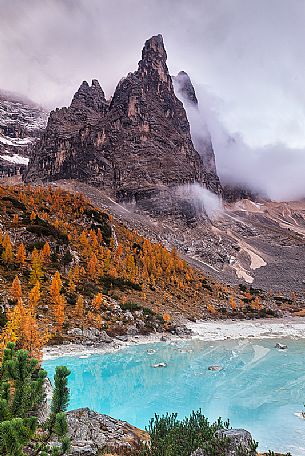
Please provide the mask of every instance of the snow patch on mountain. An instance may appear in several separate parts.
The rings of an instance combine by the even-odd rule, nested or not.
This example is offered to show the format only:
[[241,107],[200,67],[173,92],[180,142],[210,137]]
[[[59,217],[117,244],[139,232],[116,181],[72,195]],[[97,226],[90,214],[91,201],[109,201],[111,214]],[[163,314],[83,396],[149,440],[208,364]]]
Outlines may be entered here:
[[13,155],[8,155],[4,154],[0,155],[0,158],[11,163],[19,164],[28,165],[29,159],[28,157],[25,157],[14,153]]
[[0,135],[0,141],[2,144],[19,147],[22,146],[20,147],[26,146],[33,142],[34,138],[9,138]]

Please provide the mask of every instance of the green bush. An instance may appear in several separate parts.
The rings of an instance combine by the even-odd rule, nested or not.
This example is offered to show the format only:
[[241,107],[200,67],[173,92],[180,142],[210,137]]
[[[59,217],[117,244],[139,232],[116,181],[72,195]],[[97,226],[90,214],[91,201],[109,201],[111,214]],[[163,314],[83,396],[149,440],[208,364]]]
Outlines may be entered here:
[[239,284],[239,287],[240,291],[245,292],[247,292],[247,287],[243,284]]
[[142,289],[142,285],[140,284],[135,283],[127,279],[119,278],[121,277],[114,278],[107,275],[108,276],[103,276],[100,278],[100,282],[103,286],[104,288],[103,293],[104,293],[111,288],[117,288],[122,291],[126,289],[133,289],[137,291],[141,291]]
[[126,302],[128,303],[120,304],[121,309],[123,310],[136,311],[141,309],[143,308],[139,305],[135,303],[130,302]]
[[220,418],[214,423],[210,424],[206,417],[202,414],[201,410],[194,412],[189,417],[182,420],[177,420],[177,414],[166,414],[161,417],[157,415],[151,420],[147,429],[151,437],[151,448],[143,451],[143,456],[188,456],[194,451],[199,448],[204,449],[210,456],[222,456],[224,451],[228,446],[228,441],[214,436],[217,430],[229,428],[229,422],[223,422]]
[[[40,217],[36,216],[35,220],[30,224],[26,226],[26,230],[38,236],[49,236],[53,237],[53,238],[61,241],[66,244],[68,243],[68,239],[67,235],[63,233],[51,224],[45,220],[41,219]],[[29,220],[26,221],[29,222]]]
[[2,199],[4,201],[10,201],[13,207],[14,207],[23,211],[26,211],[26,206],[21,202],[17,199],[13,197],[9,196],[3,196]]
[[[27,447],[27,454],[49,456],[59,456],[67,453],[70,446],[70,441],[67,435],[67,425],[65,412],[68,404],[69,396],[67,385],[67,378],[70,373],[66,366],[57,367],[54,379],[54,390],[51,405],[51,411],[47,421],[39,427],[37,416],[38,411],[42,407],[45,397],[44,384],[47,374],[44,370],[40,368],[37,360],[30,357],[26,350],[15,350],[14,343],[9,343],[4,351],[3,359],[0,368],[0,454],[8,456],[25,456],[24,451]],[[50,445],[50,441],[55,438],[59,445]]]
[[[152,316],[156,314],[149,308],[145,307],[143,309],[143,314],[148,316]],[[162,318],[163,320],[163,317]]]
[[85,209],[85,213],[92,221],[91,228],[97,232],[99,228],[101,232],[106,245],[110,246],[110,242],[112,235],[112,231],[110,223],[108,214],[105,213],[97,210],[93,208],[89,209]]
[[98,286],[95,283],[91,282],[88,281],[82,285],[81,290],[84,295],[90,297],[88,298],[93,298],[100,290]]
[[[229,439],[217,436],[216,431],[229,428],[229,421],[223,422],[220,418],[215,422],[210,424],[206,417],[202,414],[201,410],[191,413],[190,417],[182,420],[177,420],[177,414],[166,414],[161,417],[157,415],[150,422],[147,430],[151,438],[151,447],[143,450],[142,456],[188,456],[199,448],[203,450],[207,456],[223,456],[230,447],[230,443]],[[256,456],[257,443],[252,440],[251,449],[245,452],[244,448],[237,449],[237,456]]]

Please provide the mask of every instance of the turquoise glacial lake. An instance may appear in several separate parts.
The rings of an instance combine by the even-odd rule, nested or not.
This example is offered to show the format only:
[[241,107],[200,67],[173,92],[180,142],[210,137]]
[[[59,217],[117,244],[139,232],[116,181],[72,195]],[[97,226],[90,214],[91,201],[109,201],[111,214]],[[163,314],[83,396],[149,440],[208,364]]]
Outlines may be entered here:
[[[45,361],[44,366],[52,379],[57,365],[67,365],[71,371],[69,382],[71,397],[69,408],[88,407],[98,412],[108,414],[116,418],[125,420],[141,428],[146,426],[155,413],[177,412],[180,418],[186,416],[193,410],[201,409],[210,420],[215,420],[220,416],[225,419],[229,418],[231,426],[235,428],[241,427],[250,431],[262,450],[271,449],[282,452],[291,452],[293,456],[305,456],[305,421],[294,414],[304,410],[305,396],[305,340],[280,340],[281,343],[287,343],[289,349],[280,351],[274,348],[277,340],[273,339],[255,340],[248,340],[207,342],[197,340],[132,346],[113,353],[92,355],[86,358],[68,356]],[[221,365],[223,370],[214,372],[207,369],[211,365]],[[167,368],[151,368],[152,364],[167,362]],[[150,354],[151,349],[156,351]]]

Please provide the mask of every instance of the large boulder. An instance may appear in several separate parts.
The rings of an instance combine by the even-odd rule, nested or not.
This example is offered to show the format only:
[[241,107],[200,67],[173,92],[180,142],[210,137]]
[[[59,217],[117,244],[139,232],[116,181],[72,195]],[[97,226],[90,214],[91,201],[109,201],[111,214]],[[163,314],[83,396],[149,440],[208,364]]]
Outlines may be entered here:
[[93,456],[101,454],[107,450],[110,455],[115,453],[127,455],[142,448],[145,445],[149,444],[150,438],[146,432],[135,427],[123,421],[117,420],[106,415],[100,414],[93,411],[88,408],[83,408],[67,412],[68,432],[71,438],[71,456]]

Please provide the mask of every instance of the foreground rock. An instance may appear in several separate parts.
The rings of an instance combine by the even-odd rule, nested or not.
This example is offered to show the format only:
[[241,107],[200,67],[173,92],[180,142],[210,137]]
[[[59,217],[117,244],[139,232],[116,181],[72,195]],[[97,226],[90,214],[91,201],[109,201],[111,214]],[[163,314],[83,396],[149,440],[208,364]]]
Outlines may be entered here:
[[93,456],[101,454],[107,450],[109,454],[117,453],[126,455],[126,456],[142,448],[144,445],[149,443],[150,439],[149,435],[144,431],[137,428],[123,421],[117,420],[106,415],[100,414],[90,410],[88,407],[67,412],[68,431],[71,438],[71,456]]
[[[223,456],[256,456],[256,451],[252,449],[252,444],[253,442],[251,434],[247,431],[242,429],[234,429],[224,430],[226,429],[215,432],[217,436],[223,439],[228,439],[229,443],[228,448],[224,450]],[[202,449],[198,449],[189,456],[209,456],[208,452]]]

